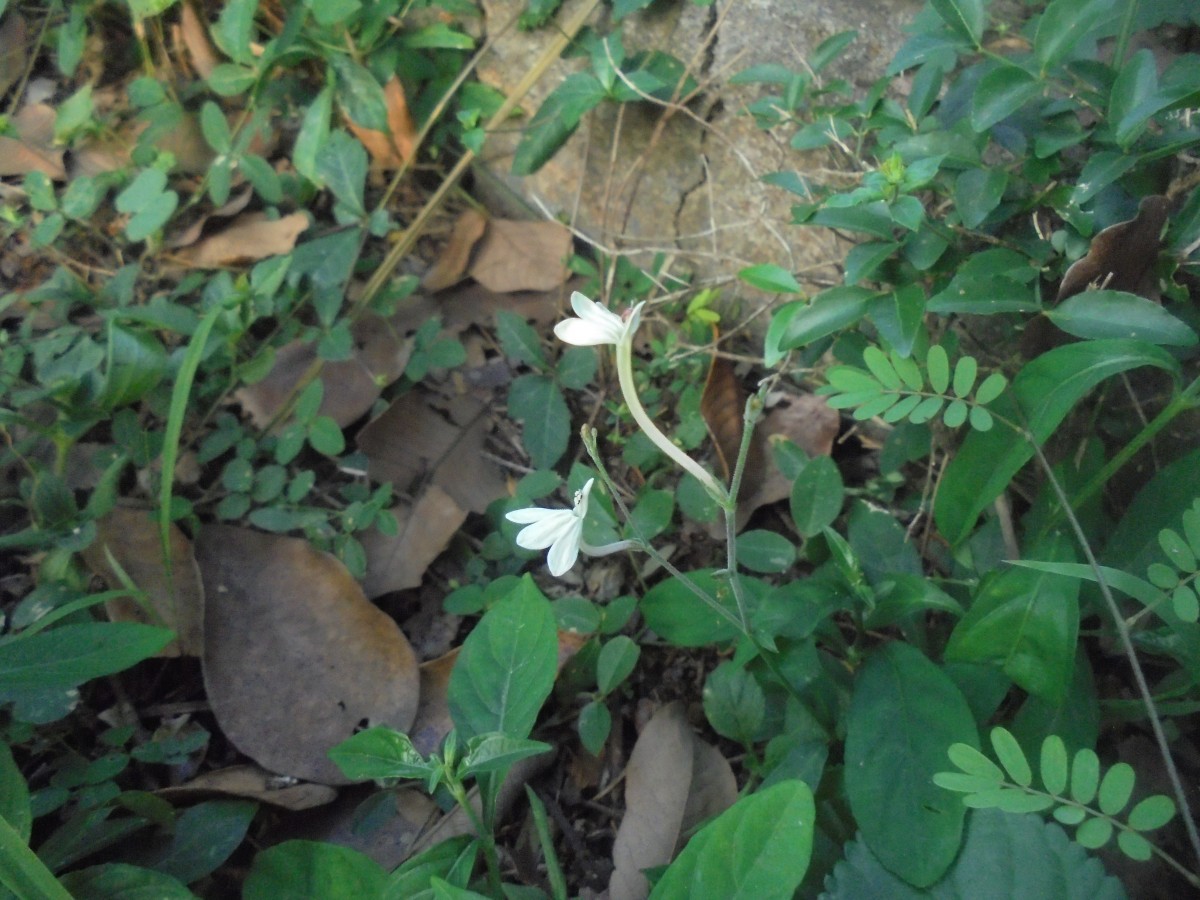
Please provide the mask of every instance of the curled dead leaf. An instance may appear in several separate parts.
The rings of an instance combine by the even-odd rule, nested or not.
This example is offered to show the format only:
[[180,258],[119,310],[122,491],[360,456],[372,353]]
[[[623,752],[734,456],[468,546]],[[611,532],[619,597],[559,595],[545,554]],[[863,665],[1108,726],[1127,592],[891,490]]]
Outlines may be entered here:
[[1156,286],[1153,282],[1153,266],[1157,259],[1161,236],[1169,208],[1167,197],[1151,194],[1141,199],[1136,217],[1108,226],[1093,237],[1087,254],[1072,265],[1064,275],[1056,296],[1059,302],[1094,286],[1110,290],[1130,292],[1155,299],[1157,294]]
[[117,508],[96,522],[97,538],[82,554],[86,564],[114,590],[123,587],[122,571],[145,595],[155,616],[152,616],[133,598],[124,597],[106,602],[105,608],[110,620],[165,625],[176,632],[177,637],[159,652],[158,656],[199,656],[203,650],[203,589],[191,543],[179,528],[172,524],[169,533],[173,573],[169,579],[165,568],[157,521],[148,510]]
[[427,270],[422,279],[422,287],[431,292],[443,290],[461,281],[466,275],[472,251],[487,229],[489,219],[476,209],[469,209],[459,216],[454,225],[449,239],[432,266]]
[[714,356],[711,362],[700,404],[701,413],[714,446],[724,481],[729,484],[739,451],[744,430],[744,420],[745,392],[735,374],[732,363],[726,359]]
[[4,96],[12,86],[20,79],[26,68],[31,44],[26,20],[16,8],[8,11],[0,22],[0,97]]
[[301,540],[222,525],[207,525],[200,534],[195,547],[206,596],[203,674],[209,701],[223,732],[238,749],[271,771],[325,784],[343,784],[349,782],[327,756],[329,749],[352,735],[365,721],[407,731],[415,716],[419,698],[419,673],[414,652],[394,621],[369,602],[342,562]]
[[459,653],[457,647],[439,657],[422,663],[420,669],[421,698],[417,714],[408,733],[418,751],[426,755],[434,751],[454,726],[450,713],[447,696],[450,676]]
[[276,219],[269,219],[265,214],[256,212],[242,215],[232,224],[220,231],[179,252],[175,257],[186,265],[196,268],[220,268],[258,260],[291,252],[298,238],[309,226],[308,216],[301,211]]
[[557,222],[492,219],[476,250],[468,273],[490,290],[502,293],[527,290],[548,291],[563,284],[570,275],[566,262],[572,247],[572,236],[568,228]]

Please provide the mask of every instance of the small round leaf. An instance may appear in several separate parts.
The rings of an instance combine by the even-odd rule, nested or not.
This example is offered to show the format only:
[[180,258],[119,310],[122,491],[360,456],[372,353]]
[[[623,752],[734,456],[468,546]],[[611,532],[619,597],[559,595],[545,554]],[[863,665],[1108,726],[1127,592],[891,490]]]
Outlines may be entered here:
[[1077,830],[1075,834],[1075,841],[1086,849],[1098,849],[1108,842],[1112,835],[1113,827],[1109,820],[1093,818],[1083,823]]
[[943,416],[943,422],[947,428],[954,429],[959,427],[966,422],[969,411],[967,405],[961,400],[954,400],[948,406]]
[[955,367],[953,382],[953,391],[957,397],[964,398],[968,396],[974,386],[978,371],[977,361],[972,356],[963,356],[958,361]]
[[981,383],[977,391],[975,397],[977,403],[986,405],[999,397],[1007,385],[1007,380],[1005,376],[999,373],[992,373]]
[[627,678],[634,668],[640,655],[640,648],[631,638],[619,634],[604,644],[597,658],[597,682],[599,690],[604,694],[608,694]]
[[1098,795],[1100,808],[1103,813],[1110,816],[1115,816],[1126,806],[1132,793],[1136,778],[1133,768],[1128,763],[1120,762],[1111,767],[1105,775],[1100,785]]
[[1072,768],[1070,786],[1071,798],[1077,802],[1085,805],[1090,804],[1095,797],[1099,782],[1099,761],[1095,752],[1087,748],[1083,748],[1076,752]]
[[1147,797],[1134,806],[1129,815],[1128,820],[1129,826],[1139,831],[1145,831],[1157,829],[1167,823],[1175,814],[1176,809],[1174,801],[1169,797],[1160,794]]
[[926,367],[928,372],[930,384],[935,393],[944,394],[949,386],[950,380],[950,370],[948,358],[945,350],[939,345],[930,346],[926,359]]
[[1062,738],[1056,735],[1050,735],[1044,741],[1041,749],[1040,764],[1040,774],[1043,784],[1048,792],[1057,796],[1062,796],[1066,788],[1068,780],[1068,755]]
[[1118,834],[1117,842],[1120,849],[1125,855],[1136,861],[1146,861],[1150,859],[1152,854],[1152,848],[1150,843],[1140,835],[1132,832],[1123,831]]
[[611,727],[611,715],[606,705],[601,702],[593,701],[582,709],[577,725],[581,740],[585,748],[594,755],[599,755],[608,737]]
[[1014,782],[1024,787],[1029,786],[1032,782],[1032,773],[1024,752],[1012,733],[1001,727],[992,728],[990,736],[991,742],[998,759]]

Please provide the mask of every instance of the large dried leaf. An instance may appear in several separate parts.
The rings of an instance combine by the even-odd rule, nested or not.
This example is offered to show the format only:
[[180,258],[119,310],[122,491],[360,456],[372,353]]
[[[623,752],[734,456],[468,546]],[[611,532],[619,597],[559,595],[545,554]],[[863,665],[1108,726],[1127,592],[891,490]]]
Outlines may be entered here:
[[203,590],[191,543],[178,527],[171,525],[169,534],[172,562],[172,577],[167,579],[157,521],[147,510],[116,508],[97,522],[97,538],[82,554],[88,566],[114,589],[122,587],[123,581],[111,561],[145,594],[157,617],[157,621],[136,601],[125,596],[105,603],[107,615],[114,621],[131,621],[165,626],[175,630],[177,638],[159,652],[159,656],[199,656],[203,650]]
[[[736,376],[731,361],[715,356],[711,362],[701,401],[701,413],[713,443],[724,480],[728,484],[733,474],[744,431],[744,412],[746,394]],[[752,440],[751,452],[748,456],[748,469],[750,462],[749,456],[756,457],[754,471],[743,475],[744,491],[752,492],[761,478],[762,439],[756,436]]]
[[230,526],[206,525],[195,546],[206,594],[204,676],[209,701],[222,731],[242,752],[272,771],[326,784],[348,783],[326,753],[367,721],[406,730],[414,720],[419,698],[419,674],[415,655],[396,623],[367,600],[358,585],[337,558],[312,548],[305,540],[266,534]]
[[1136,217],[1110,226],[1093,237],[1087,254],[1067,269],[1056,296],[1060,302],[1095,285],[1110,290],[1129,292],[1147,296],[1157,293],[1153,281],[1153,267],[1158,255],[1161,234],[1167,218],[1168,202],[1164,196],[1153,195],[1142,198]]
[[366,553],[367,567],[363,587],[369,599],[391,592],[420,586],[426,569],[441,553],[468,515],[438,484],[431,484],[413,504],[401,504],[391,509],[399,525],[397,535],[389,536],[372,529],[362,536],[362,544]]
[[383,89],[387,112],[388,133],[360,126],[347,116],[346,124],[369,152],[374,165],[384,170],[400,168],[412,157],[416,146],[417,130],[409,110],[403,87],[397,75],[393,74]]
[[448,241],[433,264],[426,272],[422,279],[422,287],[431,292],[436,292],[452,286],[466,277],[472,251],[487,229],[488,219],[480,212],[474,209],[467,209],[456,221]]
[[614,870],[609,883],[610,900],[642,900],[649,894],[649,883],[640,870],[669,863],[678,840],[691,787],[694,755],[693,738],[682,703],[675,701],[660,708],[645,726],[634,747],[626,770],[625,787],[626,811],[617,832],[613,849]]
[[54,125],[56,114],[53,108],[45,104],[32,104],[24,107],[11,119],[10,125],[16,131],[17,137],[0,136],[0,176],[24,175],[33,172],[42,172],[52,179],[61,180],[66,178],[66,171],[63,164],[63,150],[54,146]]
[[188,266],[199,268],[223,268],[291,252],[298,238],[309,226],[308,215],[302,212],[296,212],[278,219],[268,219],[264,213],[246,213],[228,227],[179,252],[176,257]]
[[[235,391],[234,398],[242,407],[255,425],[262,429],[272,421],[291,395],[301,378],[317,360],[316,344],[296,340],[277,351],[272,368],[265,378],[253,384],[244,386]],[[365,414],[379,395],[381,388],[365,365],[356,358],[325,363],[321,370],[324,392],[318,414],[331,416],[343,428]]]
[[476,250],[469,274],[491,291],[508,292],[530,290],[548,291],[563,284],[570,275],[565,262],[572,249],[572,237],[567,227],[552,221],[533,222],[492,219]]
[[253,195],[253,188],[247,185],[243,190],[233,196],[224,204],[218,208],[202,215],[181,231],[167,239],[166,246],[175,249],[192,245],[200,238],[206,225],[214,219],[234,217],[245,209]]
[[453,727],[448,701],[448,687],[450,677],[460,649],[456,647],[444,655],[420,664],[421,700],[415,719],[408,733],[418,751],[425,755],[434,751]]
[[187,50],[196,73],[203,79],[208,79],[221,61],[209,39],[206,26],[190,2],[184,2],[181,7],[179,30],[182,43]]
[[481,514],[492,501],[506,493],[506,486],[496,467],[482,458],[485,437],[489,428],[488,407],[468,397],[460,397],[452,401],[448,417],[432,409],[418,392],[410,392],[397,399],[388,409],[363,427],[357,438],[358,448],[368,457],[368,474],[376,483],[390,482],[400,491],[411,491],[416,482],[428,479],[439,485],[461,508]]
[[331,803],[337,796],[337,791],[328,785],[308,783],[290,783],[256,765],[237,765],[204,773],[185,783],[156,791],[156,795],[174,802],[192,802],[214,796],[232,796],[255,800],[292,811],[305,810]]
[[718,749],[693,735],[693,751],[692,780],[675,851],[680,851],[695,828],[733,805],[739,797],[736,777],[728,760]]

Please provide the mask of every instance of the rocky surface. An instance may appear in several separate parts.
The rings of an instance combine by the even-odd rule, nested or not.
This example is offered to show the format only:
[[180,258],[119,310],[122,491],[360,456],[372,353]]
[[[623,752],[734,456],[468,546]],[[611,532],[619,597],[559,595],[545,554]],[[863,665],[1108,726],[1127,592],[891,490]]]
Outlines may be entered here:
[[[790,224],[793,195],[759,181],[764,173],[827,166],[825,154],[797,152],[787,145],[794,127],[762,132],[744,109],[764,93],[763,87],[730,85],[729,77],[754,65],[775,62],[796,70],[819,43],[841,31],[856,30],[859,36],[830,73],[864,87],[880,75],[905,36],[901,28],[921,9],[918,0],[729,0],[704,7],[682,0],[663,0],[620,23],[626,52],[657,49],[673,54],[687,64],[702,89],[683,107],[648,103],[603,104],[589,115],[569,142],[538,173],[522,179],[511,175],[512,154],[520,135],[518,129],[565,76],[587,64],[583,59],[559,60],[524,101],[525,116],[508,132],[490,136],[483,157],[491,172],[543,213],[571,222],[578,231],[610,252],[629,252],[643,266],[655,252],[667,251],[673,272],[691,271],[706,281],[729,278],[745,265],[772,261],[796,272],[802,283],[818,285],[839,277],[830,264],[844,253],[830,234]],[[504,28],[524,6],[524,0],[484,0],[486,29],[494,47],[479,69],[480,78],[504,91],[511,88],[533,64],[548,41],[548,31],[522,32]],[[609,29],[608,7],[602,7],[593,23],[602,34]],[[559,16],[568,16],[579,0],[571,0]]]

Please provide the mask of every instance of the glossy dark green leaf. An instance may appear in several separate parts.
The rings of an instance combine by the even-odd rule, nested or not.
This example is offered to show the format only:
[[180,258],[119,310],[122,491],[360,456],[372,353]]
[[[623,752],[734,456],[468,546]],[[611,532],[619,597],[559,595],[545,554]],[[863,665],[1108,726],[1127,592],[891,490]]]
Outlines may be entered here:
[[845,790],[865,843],[886,868],[918,888],[932,885],[949,869],[959,848],[966,809],[957,796],[934,785],[933,775],[946,768],[946,749],[956,743],[979,744],[971,710],[953,682],[920,652],[906,644],[892,643],[874,652],[857,675],[848,715],[845,751]]
[[687,897],[707,897],[731,900],[787,900],[794,895],[808,869],[815,832],[815,807],[812,790],[802,781],[788,779],[741,799],[693,836],[651,892],[650,897],[659,900]]
[[337,76],[336,93],[338,102],[352,121],[362,127],[385,133],[389,133],[387,103],[382,87],[369,70],[342,53],[330,53],[328,60]]
[[786,312],[781,311],[779,318],[786,316],[786,321],[782,324],[777,346],[781,350],[789,350],[806,345],[855,323],[866,314],[871,300],[876,296],[875,292],[860,287],[837,287],[819,293],[806,305],[790,306]]
[[986,22],[986,8],[983,0],[931,0],[931,5],[938,15],[955,34],[979,47]]
[[243,900],[281,900],[285,898],[327,898],[380,897],[389,878],[380,866],[361,852],[347,847],[316,841],[289,840],[261,852],[255,857],[242,889]]
[[603,86],[590,72],[577,72],[567,77],[544,101],[527,126],[515,151],[512,168],[513,175],[529,175],[541,168],[567,140],[574,131],[583,115],[605,99],[606,93]]
[[430,773],[431,767],[423,758],[408,736],[385,726],[376,726],[358,732],[329,751],[329,756],[347,778],[360,781],[386,778],[423,779]]
[[738,278],[756,289],[772,293],[801,293],[802,289],[791,272],[775,264],[766,263],[741,269],[738,273]]
[[195,895],[179,880],[163,873],[125,863],[106,863],[66,873],[59,879],[75,900],[112,900],[117,897],[123,900],[195,900]]
[[1103,16],[1114,4],[1114,0],[1053,0],[1047,6],[1039,19],[1034,41],[1034,51],[1043,71],[1054,67],[1068,58],[1081,39],[1100,24]]
[[501,734],[492,734],[474,736],[463,750],[463,775],[468,776],[476,776],[480,774],[504,772],[521,760],[542,754],[552,750],[551,746],[542,742],[526,739],[517,739]]
[[602,694],[608,694],[621,684],[632,672],[640,656],[640,647],[631,639],[623,635],[617,635],[605,643],[601,649],[596,664],[597,687]]
[[[946,649],[946,660],[997,664],[1022,688],[1052,703],[1061,702],[1071,683],[1078,628],[1078,605],[1079,581],[1064,576],[1013,568],[1000,571],[985,577],[963,618],[954,629]],[[1047,543],[1037,555],[1068,554],[1070,549],[1063,540],[1054,550]]]
[[[1056,348],[1026,364],[1013,381],[1010,391],[992,405],[993,412],[1015,421],[1025,420],[1035,441],[1044,442],[1067,414],[1091,389],[1110,376],[1142,366],[1153,366],[1173,373],[1178,370],[1176,361],[1164,351],[1147,343],[1131,341],[1093,341]],[[935,517],[942,534],[954,545],[968,538],[980,513],[1006,488],[1015,474],[1034,455],[1031,447],[1009,428],[1002,425],[986,432],[972,431],[946,470],[935,501]]]
[[515,379],[509,388],[508,409],[510,417],[522,422],[522,440],[535,468],[551,468],[565,453],[570,435],[570,414],[561,391],[551,377],[537,374],[525,374]]
[[1168,312],[1159,304],[1134,294],[1119,291],[1099,290],[1076,294],[1045,313],[1060,329],[1075,336],[1090,339],[1128,338],[1159,345],[1176,346],[1194,346],[1197,342],[1197,335],[1188,325]]
[[887,341],[896,352],[904,356],[910,354],[922,330],[925,310],[926,296],[920,284],[910,284],[876,297],[869,302],[868,315],[883,339]]
[[791,494],[791,512],[798,529],[805,537],[812,537],[834,521],[841,510],[845,494],[843,480],[836,464],[829,456],[818,456],[808,463],[793,482]]
[[155,654],[175,637],[170,630],[129,622],[97,623],[65,625],[28,636],[8,637],[0,646],[0,690],[8,699],[23,691],[74,687],[92,679],[123,670]]
[[955,181],[953,193],[956,207],[963,225],[968,228],[977,228],[999,204],[1008,183],[1008,174],[1005,170],[997,168],[972,168],[961,173]]
[[131,858],[133,862],[170,876],[185,885],[210,875],[242,844],[259,804],[246,800],[220,799],[203,801],[180,813],[171,836],[163,840],[154,840],[142,844]]
[[462,740],[492,731],[518,738],[527,737],[554,682],[558,647],[557,634],[552,608],[527,574],[515,589],[486,613],[463,644],[451,675],[448,691],[448,700],[451,716]]
[[105,379],[100,394],[94,401],[98,406],[111,409],[132,403],[144,396],[160,382],[167,372],[168,362],[166,350],[158,339],[149,332],[112,323],[109,328]]
[[1153,52],[1144,48],[1135,53],[1119,67],[1109,98],[1109,119],[1117,125],[1116,137],[1118,144],[1126,150],[1146,128],[1147,118],[1131,115],[1135,110],[1142,106],[1156,93],[1158,86],[1158,75],[1157,66]]
[[711,672],[706,681],[702,696],[706,717],[718,734],[748,746],[753,742],[761,725],[765,712],[765,695],[755,678],[743,667],[730,662],[724,662]]
[[855,285],[864,280],[872,277],[881,264],[891,256],[901,245],[897,242],[866,242],[856,245],[847,253],[844,264],[844,280],[847,285]]

